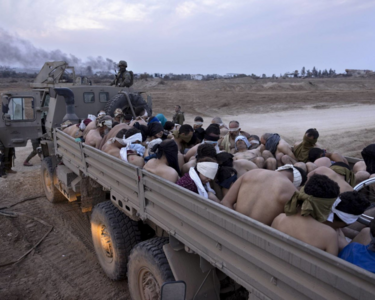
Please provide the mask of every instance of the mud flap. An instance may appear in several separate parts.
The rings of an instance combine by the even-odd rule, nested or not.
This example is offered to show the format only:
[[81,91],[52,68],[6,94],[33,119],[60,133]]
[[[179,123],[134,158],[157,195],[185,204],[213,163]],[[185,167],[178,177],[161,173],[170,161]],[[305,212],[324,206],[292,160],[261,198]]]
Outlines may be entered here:
[[101,185],[97,183],[89,177],[86,177],[81,180],[80,184],[81,194],[81,209],[83,213],[90,212],[95,205],[106,200],[106,193]]

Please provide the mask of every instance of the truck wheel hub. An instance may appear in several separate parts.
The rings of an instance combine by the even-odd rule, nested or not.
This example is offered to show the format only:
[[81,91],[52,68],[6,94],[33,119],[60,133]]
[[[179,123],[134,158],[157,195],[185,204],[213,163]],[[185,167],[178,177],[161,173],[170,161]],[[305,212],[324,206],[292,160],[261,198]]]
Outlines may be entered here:
[[102,249],[103,249],[105,254],[108,258],[112,258],[113,256],[112,245],[110,236],[105,226],[106,225],[102,225],[101,234],[101,243]]
[[141,288],[142,296],[143,294],[142,300],[157,300],[159,299],[160,289],[159,285],[152,273],[147,270],[142,270],[140,273],[140,279],[139,283],[141,284]]

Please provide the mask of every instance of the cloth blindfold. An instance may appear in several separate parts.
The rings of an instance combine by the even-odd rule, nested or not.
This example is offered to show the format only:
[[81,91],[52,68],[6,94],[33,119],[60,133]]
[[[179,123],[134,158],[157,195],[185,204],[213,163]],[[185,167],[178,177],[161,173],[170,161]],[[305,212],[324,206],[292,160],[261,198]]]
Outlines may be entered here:
[[355,215],[347,213],[341,211],[336,209],[336,208],[341,201],[342,200],[338,197],[332,206],[330,215],[328,216],[327,221],[332,222],[333,222],[334,218],[334,214],[335,214],[344,222],[349,225],[357,221],[357,219],[362,215]]
[[210,179],[214,179],[216,175],[218,168],[218,164],[213,162],[199,162],[201,163],[197,163],[197,169],[199,173]]
[[251,147],[250,146],[250,143],[246,137],[241,135],[240,135],[236,137],[235,142],[235,149],[238,150],[237,147],[236,143],[237,143],[238,140],[241,140],[245,142],[247,148]]
[[286,164],[286,165],[280,167],[275,171],[281,171],[291,169],[293,170],[293,185],[297,188],[301,185],[302,181],[302,177],[300,173],[294,166],[290,164]]

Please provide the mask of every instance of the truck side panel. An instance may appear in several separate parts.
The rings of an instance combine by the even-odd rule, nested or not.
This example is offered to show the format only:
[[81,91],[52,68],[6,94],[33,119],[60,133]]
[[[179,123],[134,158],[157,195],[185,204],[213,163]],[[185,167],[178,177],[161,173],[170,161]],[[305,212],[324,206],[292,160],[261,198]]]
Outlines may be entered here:
[[[75,168],[85,175],[89,176],[111,191],[111,200],[120,210],[129,215],[152,221],[247,289],[257,297],[265,296],[274,299],[373,299],[375,294],[375,275],[293,238],[245,216],[215,203],[152,174],[140,169],[89,146],[74,143],[74,139],[56,129],[57,154],[61,155],[64,163],[75,164]],[[131,208],[130,212],[126,207]]]

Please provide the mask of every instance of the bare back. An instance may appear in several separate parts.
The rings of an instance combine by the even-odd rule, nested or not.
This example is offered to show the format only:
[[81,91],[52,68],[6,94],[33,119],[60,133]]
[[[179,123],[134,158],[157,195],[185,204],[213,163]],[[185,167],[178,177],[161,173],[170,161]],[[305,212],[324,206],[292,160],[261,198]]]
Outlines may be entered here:
[[162,163],[157,159],[151,159],[144,165],[144,169],[149,172],[159,176],[165,179],[174,183],[176,183],[179,177],[177,171],[171,167],[168,166],[163,163]]
[[99,129],[93,129],[95,130],[90,130],[90,131],[87,135],[85,140],[85,144],[87,144],[93,147],[98,147],[102,138],[102,137],[99,132]]
[[108,154],[116,157],[120,159],[121,159],[120,152],[121,149],[116,146],[112,143],[110,144],[106,143],[102,148],[102,151]]
[[310,245],[337,256],[338,254],[338,237],[335,230],[330,227],[319,222],[314,219],[310,216],[304,217],[299,214],[291,216],[287,216],[283,213],[278,216],[272,223],[272,227],[297,239]]
[[257,169],[248,172],[244,175],[247,178],[242,183],[238,193],[236,211],[246,215],[267,225],[271,225],[273,220],[281,213],[284,211],[284,206],[291,198],[297,189],[296,189],[291,181],[283,175],[277,172],[266,170]]

